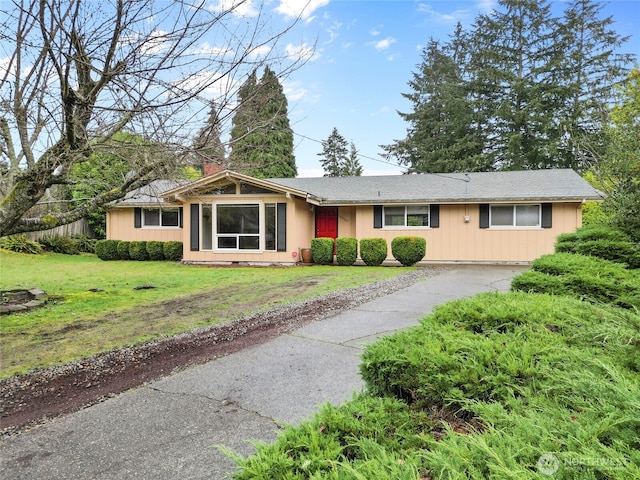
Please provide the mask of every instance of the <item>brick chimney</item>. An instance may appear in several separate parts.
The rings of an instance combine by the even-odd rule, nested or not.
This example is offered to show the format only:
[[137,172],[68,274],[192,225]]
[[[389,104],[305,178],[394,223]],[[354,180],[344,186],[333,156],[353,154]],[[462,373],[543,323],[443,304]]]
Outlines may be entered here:
[[222,163],[214,162],[209,162],[205,161],[203,167],[203,173],[205,177],[208,176],[212,175],[221,171],[225,169],[225,167]]

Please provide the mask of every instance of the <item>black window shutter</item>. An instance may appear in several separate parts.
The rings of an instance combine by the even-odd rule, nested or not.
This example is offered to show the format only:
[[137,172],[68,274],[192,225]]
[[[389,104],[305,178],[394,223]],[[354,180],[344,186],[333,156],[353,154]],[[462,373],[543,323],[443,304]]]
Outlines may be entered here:
[[141,228],[142,220],[142,209],[138,207],[137,207],[135,208],[134,209],[134,228]]
[[199,251],[199,231],[200,217],[199,219],[200,205],[198,204],[191,204],[190,211],[190,251]]
[[183,207],[179,207],[179,228],[183,228]]
[[382,223],[383,207],[379,205],[374,205],[374,228],[378,229],[382,227]]
[[286,211],[287,203],[277,203],[277,218],[276,233],[277,251],[282,252],[286,251],[286,239],[287,235],[286,226]]
[[489,213],[490,205],[488,204],[479,204],[479,227],[482,228],[489,228]]
[[552,228],[552,203],[542,203],[541,206],[541,228]]
[[440,206],[439,204],[432,204],[430,207],[430,227],[433,228],[439,228]]

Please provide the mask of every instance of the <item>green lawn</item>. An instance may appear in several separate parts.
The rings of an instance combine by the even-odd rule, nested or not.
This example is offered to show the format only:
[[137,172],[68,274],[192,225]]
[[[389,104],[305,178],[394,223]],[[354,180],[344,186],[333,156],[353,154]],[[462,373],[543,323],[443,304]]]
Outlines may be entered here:
[[[268,268],[236,267],[203,267],[182,265],[170,262],[101,261],[92,255],[70,256],[56,254],[26,255],[0,250],[0,290],[27,288],[40,288],[50,296],[46,307],[32,312],[0,317],[0,378],[27,372],[32,369],[74,360],[116,347],[232,320],[244,315],[283,303],[304,299],[394,276],[409,270],[404,268],[354,266],[350,267],[326,266]],[[134,290],[140,285],[151,285],[157,288]]]

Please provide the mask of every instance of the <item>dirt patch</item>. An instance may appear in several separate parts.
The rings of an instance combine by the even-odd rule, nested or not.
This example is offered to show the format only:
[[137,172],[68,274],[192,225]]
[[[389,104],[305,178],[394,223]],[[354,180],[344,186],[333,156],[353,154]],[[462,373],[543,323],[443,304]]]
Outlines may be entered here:
[[[116,349],[78,361],[36,371],[30,374],[0,380],[0,428],[3,436],[14,434],[58,416],[69,413],[99,402],[109,397],[196,364],[200,364],[263,342],[313,321],[329,317],[341,311],[408,286],[422,278],[440,273],[443,269],[418,269],[391,279],[333,293],[309,300],[276,307],[226,324],[200,329],[150,342]],[[174,313],[180,309],[188,310],[192,297],[182,299],[183,305],[175,300],[168,301],[162,310]]]

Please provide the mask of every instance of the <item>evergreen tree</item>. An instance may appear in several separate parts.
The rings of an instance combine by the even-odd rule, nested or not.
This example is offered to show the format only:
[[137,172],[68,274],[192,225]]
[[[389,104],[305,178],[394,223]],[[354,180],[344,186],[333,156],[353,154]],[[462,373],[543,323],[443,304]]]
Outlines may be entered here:
[[410,125],[405,139],[397,141],[394,145],[383,146],[387,156],[397,157],[399,163],[407,166],[409,172],[440,172],[473,171],[481,169],[476,161],[482,150],[482,143],[474,130],[473,114],[467,95],[467,87],[462,77],[461,59],[464,55],[461,26],[458,25],[455,36],[449,44],[441,46],[439,42],[432,39],[422,53],[422,60],[419,73],[414,73],[409,85],[414,92],[402,95],[413,103],[414,111],[407,113],[399,113]]
[[325,140],[321,142],[323,147],[322,152],[318,154],[321,158],[321,164],[325,172],[323,176],[334,177],[344,176],[344,167],[347,162],[349,157],[348,144],[345,138],[338,132],[337,128],[334,127],[329,137]]
[[623,81],[629,70],[627,66],[633,64],[634,56],[630,54],[615,53],[628,39],[617,34],[611,27],[613,23],[613,17],[599,18],[603,7],[602,3],[589,0],[573,0],[566,8],[561,30],[562,38],[561,49],[562,57],[558,64],[557,73],[564,89],[562,106],[557,115],[562,119],[561,128],[564,133],[565,150],[563,166],[584,170],[601,156],[605,148],[606,136],[602,136],[602,129],[608,122],[607,116],[615,91],[615,85]]
[[226,162],[225,157],[225,148],[221,138],[221,131],[219,118],[217,109],[214,103],[210,109],[207,121],[198,134],[193,143],[193,148],[195,156],[195,166],[201,167],[205,164],[214,164],[223,168]]
[[471,88],[476,97],[481,99],[483,112],[482,119],[492,129],[486,137],[485,153],[495,168],[505,169],[547,168],[554,165],[557,157],[559,133],[554,124],[554,111],[550,104],[555,85],[550,81],[557,57],[554,48],[557,44],[556,33],[556,20],[550,15],[550,6],[547,1],[529,0],[499,0],[500,9],[493,10],[492,15],[481,15],[475,24],[471,43],[471,57],[476,57],[472,74]]
[[354,143],[351,141],[349,154],[344,163],[342,175],[345,176],[361,176],[363,171],[358,158],[358,152]]
[[613,86],[622,79],[634,57],[630,55],[619,55],[612,53],[626,41],[610,29],[611,19],[599,20],[600,5],[589,0],[573,0],[562,19],[552,17],[548,0],[499,0],[499,7],[490,15],[480,15],[467,34],[458,25],[452,39],[444,46],[432,40],[423,52],[422,62],[409,84],[413,92],[403,95],[413,103],[413,111],[399,114],[409,123],[406,138],[382,148],[411,172],[435,172],[566,167],[583,170],[589,162],[587,152],[602,152],[605,147],[603,129]]
[[266,67],[262,78],[257,83],[255,71],[239,91],[239,105],[233,120],[231,139],[232,148],[230,158],[231,168],[258,178],[287,177],[296,177],[297,171],[293,149],[293,134],[288,117],[288,103],[278,78],[270,68]]
[[635,241],[640,242],[640,70],[636,69],[629,74],[627,81],[619,88],[620,101],[611,110],[611,123],[605,130],[608,139],[607,150],[599,169],[603,185],[611,185],[609,196],[605,201],[605,206],[612,214],[613,223],[627,231]]

